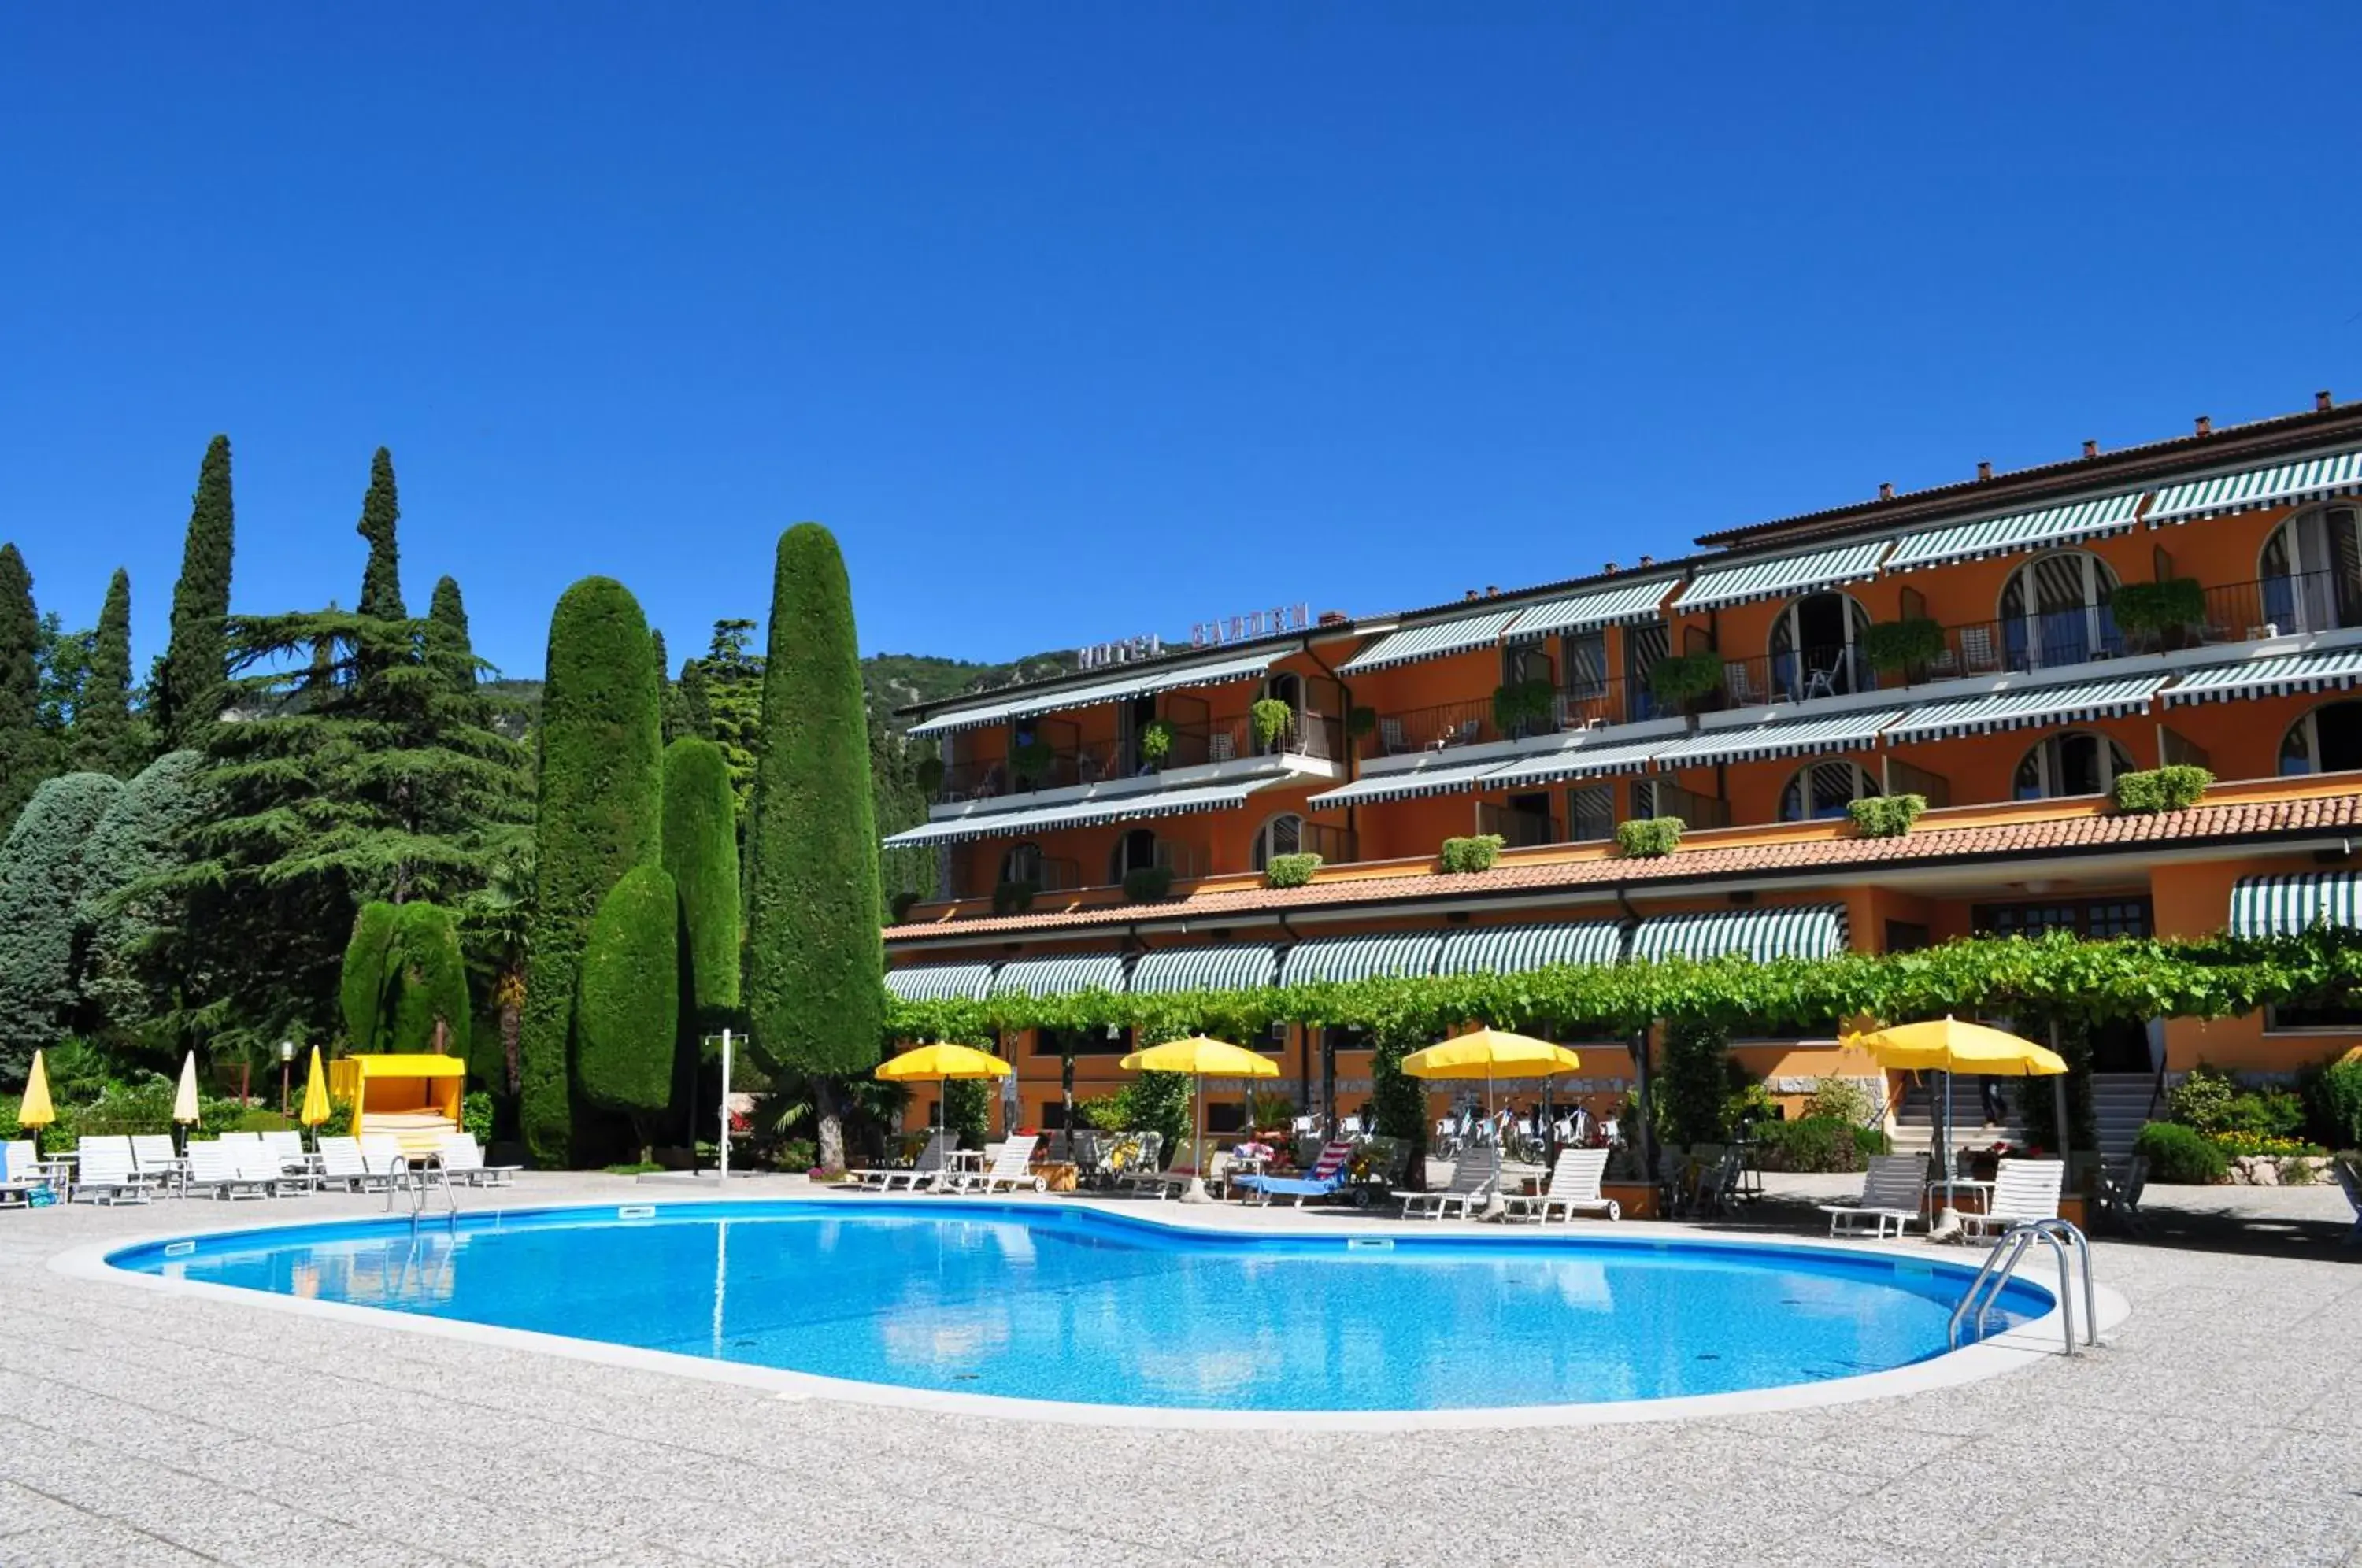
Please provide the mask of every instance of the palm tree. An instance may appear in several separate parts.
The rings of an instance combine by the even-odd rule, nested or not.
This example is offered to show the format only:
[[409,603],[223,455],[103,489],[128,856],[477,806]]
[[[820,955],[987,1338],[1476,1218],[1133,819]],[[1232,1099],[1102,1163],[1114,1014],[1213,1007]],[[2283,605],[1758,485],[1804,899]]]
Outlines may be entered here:
[[461,905],[461,940],[468,962],[482,980],[498,1012],[505,1091],[513,1098],[520,1089],[519,1027],[530,945],[535,866],[530,839],[498,862],[484,888],[468,897]]

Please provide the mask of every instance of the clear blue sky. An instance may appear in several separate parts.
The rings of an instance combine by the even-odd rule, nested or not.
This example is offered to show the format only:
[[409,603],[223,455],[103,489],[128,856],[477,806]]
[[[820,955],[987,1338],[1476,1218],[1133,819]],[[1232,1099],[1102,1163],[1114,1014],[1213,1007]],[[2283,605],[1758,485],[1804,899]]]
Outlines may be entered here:
[[536,674],[554,597],[581,574],[622,578],[685,655],[715,616],[766,613],[771,541],[790,521],[822,519],[847,547],[864,648],[996,658],[1298,599],[1362,614],[1577,573],[1723,526],[2029,462],[2308,405],[2316,387],[2362,397],[2362,214],[2355,192],[2362,6],[1472,6],[1368,0],[898,5],[13,6],[0,19],[0,529],[28,554],[42,605],[88,624],[114,565],[132,570],[141,662],[159,649],[198,458],[216,429],[237,443],[239,611],[354,601],[363,550],[353,532],[371,448],[390,445],[403,482],[405,588],[419,611],[441,571],[461,578],[485,656]]

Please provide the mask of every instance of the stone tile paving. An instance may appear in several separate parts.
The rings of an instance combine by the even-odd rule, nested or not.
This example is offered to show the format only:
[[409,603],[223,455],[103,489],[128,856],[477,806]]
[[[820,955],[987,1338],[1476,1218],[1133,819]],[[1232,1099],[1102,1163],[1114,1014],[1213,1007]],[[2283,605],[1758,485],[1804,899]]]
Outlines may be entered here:
[[[1606,1428],[1388,1434],[1149,1431],[1003,1421],[773,1397],[763,1391],[72,1278],[45,1266],[62,1249],[110,1236],[381,1212],[382,1199],[325,1196],[240,1207],[198,1202],[0,1215],[0,1564],[861,1564],[1054,1565],[1157,1560],[1192,1564],[1656,1563],[2362,1564],[2362,1250],[2340,1250],[2346,1209],[2334,1189],[2152,1191],[2150,1242],[2096,1242],[2100,1278],[2129,1297],[2134,1315],[2102,1353],[1964,1386],[1819,1410]],[[613,1177],[532,1176],[502,1203],[652,1196]],[[1811,1228],[1810,1198],[1849,1187],[1846,1178],[1776,1178],[1768,1222]]]

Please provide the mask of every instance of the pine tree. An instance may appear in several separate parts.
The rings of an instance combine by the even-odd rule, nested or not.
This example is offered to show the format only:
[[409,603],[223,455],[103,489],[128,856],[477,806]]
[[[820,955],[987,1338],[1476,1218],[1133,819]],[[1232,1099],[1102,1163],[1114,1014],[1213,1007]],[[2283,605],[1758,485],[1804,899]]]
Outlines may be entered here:
[[867,1070],[877,1059],[885,1022],[879,860],[866,734],[866,714],[848,578],[835,539],[818,524],[800,524],[782,534],[778,549],[762,708],[763,720],[750,837],[751,893],[745,998],[756,1047],[777,1066],[810,1075],[817,1116],[821,1162],[841,1167],[844,1158],[838,1078]]
[[428,617],[427,649],[430,659],[447,667],[455,690],[473,691],[479,681],[472,646],[469,624],[459,586],[451,575],[439,578],[433,591]]
[[661,845],[662,790],[659,707],[646,623],[638,603],[621,583],[597,576],[574,583],[560,599],[551,620],[541,720],[539,795],[535,834],[535,883],[527,983],[519,1032],[521,1129],[535,1163],[549,1167],[566,1165],[578,1141],[572,1093],[574,1028],[583,951],[601,903],[627,871],[659,862]]
[[184,935],[191,928],[189,900],[153,889],[156,882],[185,861],[182,838],[204,815],[204,758],[193,751],[168,752],[137,774],[94,829],[83,851],[81,920],[84,956],[82,987],[93,1023],[127,1033],[171,1010],[172,999],[186,988]]
[[32,578],[16,544],[0,545],[0,823],[13,823],[38,787],[53,771],[54,745],[42,723],[40,657],[43,630],[32,596]]
[[127,572],[118,568],[112,577],[95,632],[91,657],[74,711],[72,744],[75,767],[129,779],[145,764],[148,744],[131,711],[130,590]]
[[356,531],[370,546],[358,609],[361,615],[383,621],[407,620],[400,582],[397,530],[400,512],[395,480],[389,449],[381,446],[372,458],[370,477]]
[[765,660],[749,655],[747,646],[757,624],[750,619],[716,620],[709,650],[701,670],[709,717],[709,736],[722,747],[729,766],[737,812],[743,825],[752,801],[757,747],[762,726]]
[[184,546],[183,564],[174,591],[169,645],[156,685],[157,726],[161,744],[170,748],[201,748],[229,700],[228,625],[234,540],[230,443],[226,436],[215,436],[203,461]]

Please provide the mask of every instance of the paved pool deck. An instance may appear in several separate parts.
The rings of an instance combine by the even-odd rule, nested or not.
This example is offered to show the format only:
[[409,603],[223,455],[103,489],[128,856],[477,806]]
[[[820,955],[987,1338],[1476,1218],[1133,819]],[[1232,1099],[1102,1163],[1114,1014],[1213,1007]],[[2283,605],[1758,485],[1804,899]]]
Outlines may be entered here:
[[[816,1399],[82,1277],[49,1266],[58,1255],[131,1236],[381,1214],[382,1198],[330,1196],[231,1205],[199,1200],[0,1215],[0,1564],[1297,1564],[1699,1563],[2362,1564],[2362,1250],[2337,1246],[2351,1220],[2336,1189],[2151,1189],[2147,1242],[2095,1241],[2096,1275],[2131,1307],[2110,1344],[1972,1384],[1823,1408],[1636,1425],[1486,1431],[1338,1433],[1165,1431],[1020,1422]],[[544,1176],[461,1201],[481,1207],[690,1198],[613,1176]],[[1741,1227],[1814,1232],[1809,1202],[1859,1178],[1773,1177],[1773,1198]],[[733,1182],[731,1196],[800,1196],[800,1180]]]

